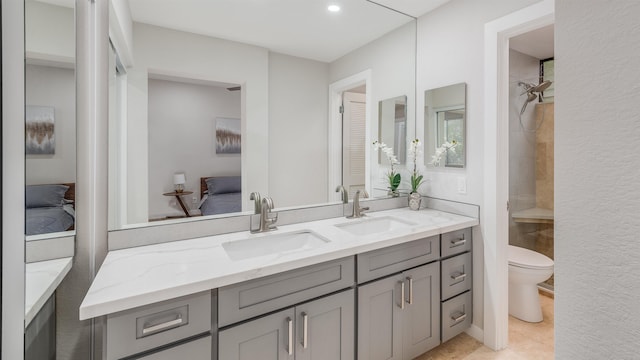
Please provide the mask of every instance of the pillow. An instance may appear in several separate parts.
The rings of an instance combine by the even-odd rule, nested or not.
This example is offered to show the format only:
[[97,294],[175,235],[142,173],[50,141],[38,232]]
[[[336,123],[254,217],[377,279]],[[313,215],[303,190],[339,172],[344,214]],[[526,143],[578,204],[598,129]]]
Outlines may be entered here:
[[229,193],[234,193],[241,192],[241,176],[230,176],[228,177],[217,177],[207,178],[206,181],[209,196],[210,195]]
[[49,207],[58,207],[63,205],[64,201],[64,196],[69,187],[65,185],[30,185],[26,186],[26,191],[25,204],[26,208]]

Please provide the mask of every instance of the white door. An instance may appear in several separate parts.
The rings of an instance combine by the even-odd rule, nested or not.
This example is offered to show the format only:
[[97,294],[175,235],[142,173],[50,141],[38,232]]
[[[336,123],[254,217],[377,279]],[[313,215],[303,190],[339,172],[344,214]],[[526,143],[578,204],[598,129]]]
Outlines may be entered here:
[[365,164],[366,120],[365,116],[366,108],[366,98],[365,94],[358,93],[344,92],[343,97],[343,177],[342,184],[351,194],[358,190],[365,190]]

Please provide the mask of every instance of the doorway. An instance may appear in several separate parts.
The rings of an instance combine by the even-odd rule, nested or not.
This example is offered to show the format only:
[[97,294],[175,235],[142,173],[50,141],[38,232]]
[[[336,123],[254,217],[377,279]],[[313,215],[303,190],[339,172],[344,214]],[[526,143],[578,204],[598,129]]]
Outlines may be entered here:
[[366,176],[365,172],[366,156],[365,148],[366,140],[366,120],[365,116],[366,108],[366,85],[362,85],[355,88],[343,92],[342,113],[342,136],[343,140],[342,161],[342,185],[352,194],[359,190],[365,190],[366,186]]
[[[370,89],[371,79],[371,70],[366,70],[330,84],[329,89],[329,111],[328,132],[329,136],[328,157],[328,201],[341,201],[340,194],[336,192],[336,186],[343,185],[351,192],[362,188],[371,194],[371,181],[370,177],[371,171],[371,147],[366,145],[372,143],[371,134],[377,131],[377,124],[372,124],[371,117],[371,93]],[[343,114],[348,114],[349,121],[343,121]],[[351,163],[357,163],[356,168]]]
[[509,188],[509,100],[507,95],[509,87],[509,39],[524,33],[553,24],[555,7],[554,0],[545,0],[485,24],[485,82],[484,116],[486,120],[484,131],[484,192],[492,196],[485,196],[482,214],[483,221],[482,230],[485,241],[484,248],[484,344],[495,350],[500,350],[506,347],[508,342],[508,259],[507,255],[509,214],[508,208]]

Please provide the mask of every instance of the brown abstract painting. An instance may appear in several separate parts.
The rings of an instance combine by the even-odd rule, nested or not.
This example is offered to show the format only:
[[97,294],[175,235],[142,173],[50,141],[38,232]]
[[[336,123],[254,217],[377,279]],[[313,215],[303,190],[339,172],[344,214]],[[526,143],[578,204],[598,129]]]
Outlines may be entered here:
[[54,108],[46,106],[34,106],[28,105],[25,112],[26,124],[25,132],[26,154],[55,154],[55,140],[54,125],[55,121],[54,114]]
[[241,132],[240,119],[226,118],[217,118],[215,126],[216,146],[216,154],[241,154]]

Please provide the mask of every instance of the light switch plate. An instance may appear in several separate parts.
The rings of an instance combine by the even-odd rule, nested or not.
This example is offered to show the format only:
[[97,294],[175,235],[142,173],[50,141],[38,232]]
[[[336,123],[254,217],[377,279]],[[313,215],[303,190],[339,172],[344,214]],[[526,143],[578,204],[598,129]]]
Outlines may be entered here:
[[466,194],[467,192],[466,177],[458,177],[457,182],[457,192],[460,194]]

